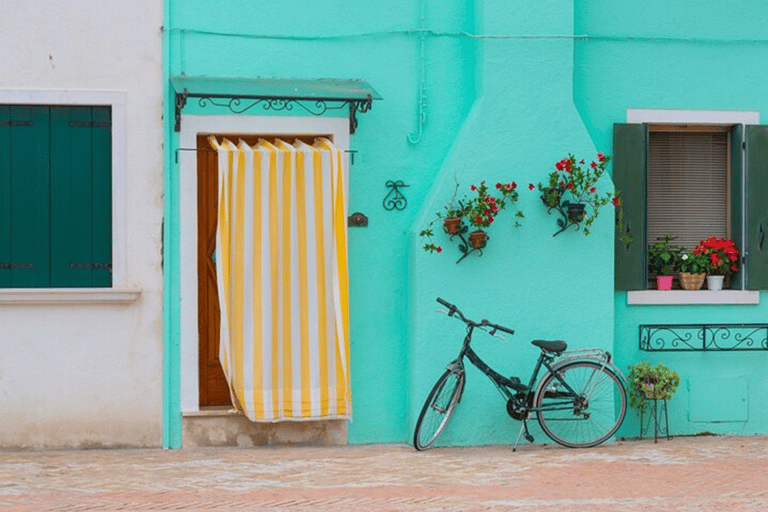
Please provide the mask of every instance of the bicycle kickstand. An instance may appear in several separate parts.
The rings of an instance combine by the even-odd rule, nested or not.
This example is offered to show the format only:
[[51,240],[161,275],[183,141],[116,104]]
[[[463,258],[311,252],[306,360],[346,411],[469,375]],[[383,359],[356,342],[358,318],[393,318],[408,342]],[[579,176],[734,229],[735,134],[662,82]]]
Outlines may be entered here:
[[529,433],[527,426],[527,419],[522,420],[522,424],[516,443],[513,448],[513,453],[517,450],[521,437],[525,437],[528,442],[533,443],[535,438]]

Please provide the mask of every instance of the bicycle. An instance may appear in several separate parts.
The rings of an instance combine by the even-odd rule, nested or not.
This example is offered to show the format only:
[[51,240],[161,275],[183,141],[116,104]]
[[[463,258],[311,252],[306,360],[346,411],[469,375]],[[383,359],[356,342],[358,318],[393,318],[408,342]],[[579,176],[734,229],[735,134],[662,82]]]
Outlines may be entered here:
[[[567,342],[560,340],[532,340],[532,344],[540,348],[541,352],[527,385],[517,377],[505,377],[488,366],[470,346],[474,329],[485,330],[489,335],[504,339],[498,332],[514,335],[514,330],[485,320],[478,322],[466,318],[459,309],[441,298],[436,301],[449,310],[437,310],[466,323],[467,331],[458,357],[449,364],[430,392],[417,421],[413,441],[414,448],[421,451],[431,447],[445,428],[462,395],[466,379],[464,361],[465,357],[491,380],[506,400],[506,410],[511,417],[523,423],[512,451],[516,450],[522,435],[529,442],[535,441],[528,429],[527,421],[535,414],[544,433],[555,442],[566,447],[581,448],[599,445],[615,434],[626,416],[627,398],[623,374],[612,364],[610,353],[598,348],[585,349],[567,352]],[[537,378],[543,366],[547,371],[537,383]]]

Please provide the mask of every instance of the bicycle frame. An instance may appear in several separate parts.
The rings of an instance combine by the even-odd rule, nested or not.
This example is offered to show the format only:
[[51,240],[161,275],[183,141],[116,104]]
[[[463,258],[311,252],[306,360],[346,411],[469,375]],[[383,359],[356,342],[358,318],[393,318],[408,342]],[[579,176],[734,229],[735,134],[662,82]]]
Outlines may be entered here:
[[[473,365],[490,379],[507,401],[511,401],[517,410],[524,408],[529,412],[552,410],[569,409],[575,407],[574,398],[578,397],[584,401],[588,401],[597,382],[587,384],[588,392],[583,393],[574,389],[560,377],[557,369],[564,364],[572,361],[586,359],[586,357],[574,354],[554,363],[555,357],[542,351],[539,356],[530,378],[527,386],[502,375],[486,364],[470,345],[474,329],[474,325],[469,325],[461,350],[457,358],[450,364],[449,368],[459,366],[463,371],[464,365],[463,360],[465,356]],[[544,391],[534,387],[543,366],[547,369],[568,392],[559,391],[563,400],[539,408],[526,406],[530,399],[538,393]],[[590,358],[601,364],[601,370],[606,366],[614,367],[610,363],[610,355],[600,361],[595,358]],[[519,397],[517,393],[525,393],[524,397]]]

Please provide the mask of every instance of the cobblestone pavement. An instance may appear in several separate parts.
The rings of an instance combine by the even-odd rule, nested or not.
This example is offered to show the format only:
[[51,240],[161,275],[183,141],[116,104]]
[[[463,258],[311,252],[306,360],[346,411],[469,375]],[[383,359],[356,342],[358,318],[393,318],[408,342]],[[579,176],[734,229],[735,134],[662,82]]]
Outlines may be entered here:
[[421,453],[403,445],[332,447],[207,448],[176,450],[103,450],[0,453],[0,511],[185,510],[393,511],[484,510],[535,511],[616,511],[663,510],[686,511],[768,511],[768,437],[686,437],[663,440],[622,441],[580,451],[552,446],[523,446],[515,453],[508,447],[440,448]]

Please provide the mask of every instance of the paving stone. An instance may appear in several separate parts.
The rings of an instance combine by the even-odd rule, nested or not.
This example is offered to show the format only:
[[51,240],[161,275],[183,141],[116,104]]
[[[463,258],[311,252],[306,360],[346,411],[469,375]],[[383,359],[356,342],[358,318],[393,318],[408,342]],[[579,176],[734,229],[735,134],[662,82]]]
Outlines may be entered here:
[[103,450],[0,453],[0,511],[44,511],[185,510],[189,511],[234,510],[340,511],[478,511],[485,510],[540,511],[587,510],[596,512],[621,510],[734,511],[768,510],[768,489],[762,479],[768,468],[768,437],[679,437],[654,444],[652,440],[622,441],[580,451],[552,446],[523,446],[515,453],[508,447],[439,448],[420,453],[405,445],[377,445],[334,447],[200,448],[176,450]]

